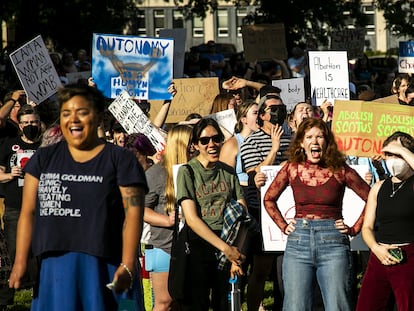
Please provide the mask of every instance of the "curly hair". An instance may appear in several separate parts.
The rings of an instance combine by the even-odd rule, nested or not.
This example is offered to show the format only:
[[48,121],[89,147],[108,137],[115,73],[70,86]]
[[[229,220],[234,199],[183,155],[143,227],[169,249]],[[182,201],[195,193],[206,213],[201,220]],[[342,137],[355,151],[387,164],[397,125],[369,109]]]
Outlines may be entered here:
[[306,134],[310,129],[315,127],[321,130],[323,134],[325,141],[325,146],[323,152],[322,151],[321,165],[330,169],[333,171],[337,171],[344,167],[346,159],[344,154],[340,152],[334,136],[328,125],[322,120],[317,118],[308,118],[303,121],[299,126],[295,135],[288,149],[289,161],[295,163],[304,163],[307,159],[306,155],[303,151],[302,145],[304,138]]

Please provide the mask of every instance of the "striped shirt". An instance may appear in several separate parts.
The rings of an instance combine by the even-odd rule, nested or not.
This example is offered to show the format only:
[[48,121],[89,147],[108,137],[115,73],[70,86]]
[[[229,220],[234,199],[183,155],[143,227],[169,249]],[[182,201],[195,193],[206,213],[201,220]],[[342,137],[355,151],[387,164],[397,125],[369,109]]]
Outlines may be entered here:
[[[244,142],[241,146],[241,157],[244,169],[245,172],[256,167],[266,158],[270,151],[272,147],[272,143],[271,136],[266,133],[263,130],[259,129],[249,136],[248,136]],[[283,134],[281,138],[280,147],[273,165],[278,165],[282,162],[288,160],[286,153],[290,143],[292,137],[291,135]]]

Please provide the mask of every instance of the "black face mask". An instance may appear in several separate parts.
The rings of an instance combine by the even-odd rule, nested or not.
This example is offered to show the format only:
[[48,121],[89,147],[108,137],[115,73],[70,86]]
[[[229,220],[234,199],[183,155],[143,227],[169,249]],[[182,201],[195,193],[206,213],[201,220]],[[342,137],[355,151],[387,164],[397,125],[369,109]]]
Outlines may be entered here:
[[24,126],[22,130],[24,134],[29,140],[33,141],[38,138],[38,137],[40,133],[40,128],[37,126],[33,125],[29,124],[31,125]]
[[271,116],[269,122],[270,122],[274,125],[278,124],[279,125],[281,126],[284,122],[286,118],[287,114],[286,106],[284,105],[276,105],[266,108],[270,110],[269,112]]

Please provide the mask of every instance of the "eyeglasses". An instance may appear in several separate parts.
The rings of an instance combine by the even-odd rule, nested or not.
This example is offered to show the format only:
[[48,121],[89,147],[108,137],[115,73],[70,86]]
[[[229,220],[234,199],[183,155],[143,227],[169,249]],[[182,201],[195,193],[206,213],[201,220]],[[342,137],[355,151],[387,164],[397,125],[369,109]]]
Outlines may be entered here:
[[32,125],[40,125],[40,120],[32,120],[28,121],[22,121],[19,123],[23,125],[24,126],[31,124],[30,125],[34,124]]
[[199,138],[199,142],[203,145],[207,145],[212,139],[213,143],[217,143],[217,144],[222,142],[222,139],[220,135],[213,135],[215,136],[207,137],[201,137]]

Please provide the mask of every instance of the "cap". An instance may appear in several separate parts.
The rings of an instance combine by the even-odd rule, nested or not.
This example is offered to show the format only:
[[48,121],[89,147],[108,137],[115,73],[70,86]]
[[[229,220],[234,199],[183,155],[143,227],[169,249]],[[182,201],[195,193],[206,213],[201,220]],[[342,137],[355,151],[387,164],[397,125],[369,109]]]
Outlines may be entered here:
[[277,87],[270,85],[266,85],[262,87],[261,87],[259,91],[260,98],[266,95],[271,94],[279,96],[281,92],[281,89]]

